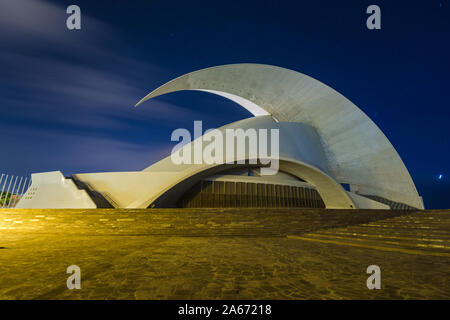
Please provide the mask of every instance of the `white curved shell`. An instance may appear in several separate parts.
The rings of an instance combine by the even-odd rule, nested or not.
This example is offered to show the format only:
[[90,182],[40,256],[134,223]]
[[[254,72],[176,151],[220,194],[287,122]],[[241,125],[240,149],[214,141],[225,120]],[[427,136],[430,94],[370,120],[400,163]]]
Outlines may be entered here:
[[377,196],[418,208],[423,208],[423,203],[407,170],[398,154],[387,138],[370,118],[344,96],[319,81],[298,72],[274,66],[257,64],[234,64],[209,68],[186,74],[167,83],[152,92],[141,100],[137,105],[147,100],[160,95],[181,90],[202,90],[223,96],[237,102],[255,115],[269,114],[281,121],[306,123],[315,128],[322,141],[322,146],[327,158],[328,173],[340,183],[350,183],[351,190],[360,194]]

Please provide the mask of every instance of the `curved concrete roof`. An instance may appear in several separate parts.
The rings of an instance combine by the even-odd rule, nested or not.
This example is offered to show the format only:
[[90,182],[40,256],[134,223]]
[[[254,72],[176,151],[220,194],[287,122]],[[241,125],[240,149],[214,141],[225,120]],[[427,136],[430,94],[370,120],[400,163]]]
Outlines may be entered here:
[[320,137],[327,159],[328,170],[337,182],[350,184],[352,190],[361,194],[378,196],[418,208],[423,208],[423,203],[407,170],[398,154],[386,137],[364,112],[338,92],[315,79],[295,71],[270,65],[252,64],[233,64],[204,69],[183,75],[161,86],[142,99],[137,105],[149,99],[164,94],[184,90],[200,90],[223,96],[236,102],[256,116],[268,114],[281,121],[306,123],[314,127]]
[[[260,116],[237,121],[217,129],[225,135],[225,130],[241,128],[245,130],[249,128],[260,129],[278,129],[280,138],[279,153],[279,167],[281,171],[287,172],[302,179],[315,186],[327,208],[344,208],[348,209],[357,207],[352,199],[338,182],[326,172],[325,155],[322,151],[317,133],[309,126],[304,124],[281,122],[276,122],[269,116]],[[177,172],[173,175],[167,175],[164,180],[165,186],[159,187],[157,193],[150,191],[148,197],[143,197],[130,205],[134,207],[146,207],[159,199],[165,201],[172,201],[182,194],[200,179],[230,167],[230,165],[226,165],[226,145],[221,153],[223,157],[222,164],[174,164],[170,156],[155,163],[142,171],[155,173],[162,172],[169,173]],[[237,149],[234,158],[234,164],[241,160],[249,161],[248,146],[242,154]],[[183,149],[191,149],[190,154],[194,153],[195,142],[184,145]],[[271,149],[271,142],[268,140],[268,149]],[[205,133],[204,138],[213,133]],[[168,205],[164,202],[163,206]]]

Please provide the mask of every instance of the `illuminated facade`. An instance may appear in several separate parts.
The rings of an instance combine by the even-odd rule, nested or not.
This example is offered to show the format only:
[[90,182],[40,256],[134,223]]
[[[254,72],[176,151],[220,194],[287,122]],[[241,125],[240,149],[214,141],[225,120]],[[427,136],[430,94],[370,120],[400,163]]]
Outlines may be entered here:
[[161,86],[142,99],[138,104],[163,94],[183,90],[199,90],[226,97],[250,111],[254,117],[235,122],[218,129],[222,131],[233,128],[279,129],[279,173],[270,177],[259,174],[261,167],[253,164],[174,164],[170,156],[141,171],[76,174],[67,178],[58,171],[47,173],[33,174],[31,187],[16,206],[22,208],[87,208],[110,207],[129,208],[174,207],[321,207],[342,209],[363,208],[385,209],[394,208],[423,208],[423,203],[407,170],[397,152],[379,128],[354,104],[336,91],[315,79],[294,71],[273,66],[256,64],[236,64],[209,68],[186,74]]

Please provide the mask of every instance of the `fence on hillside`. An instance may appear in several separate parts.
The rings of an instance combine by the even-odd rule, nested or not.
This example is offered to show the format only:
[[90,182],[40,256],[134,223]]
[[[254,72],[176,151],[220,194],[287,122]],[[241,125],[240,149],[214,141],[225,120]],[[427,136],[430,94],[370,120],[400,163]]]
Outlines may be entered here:
[[19,176],[4,174],[0,174],[0,208],[14,208],[17,204],[21,198],[26,192],[31,184],[31,178],[27,177]]

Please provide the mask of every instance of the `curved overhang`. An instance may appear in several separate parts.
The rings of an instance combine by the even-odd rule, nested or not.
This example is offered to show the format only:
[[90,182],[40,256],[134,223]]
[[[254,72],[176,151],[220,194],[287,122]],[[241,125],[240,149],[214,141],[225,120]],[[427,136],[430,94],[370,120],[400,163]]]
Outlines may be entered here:
[[[238,164],[224,164],[196,165],[194,164],[187,167],[176,175],[168,177],[163,188],[159,189],[157,193],[152,193],[147,197],[143,197],[129,206],[131,208],[146,208],[152,205],[159,207],[175,206],[177,201],[182,195],[186,191],[202,179],[230,168],[243,166]],[[321,170],[310,164],[291,158],[280,157],[280,170],[289,173],[306,181],[315,187],[328,209],[354,209],[356,206],[352,199],[338,182]],[[250,161],[250,159],[239,159],[238,160]],[[171,160],[166,158],[167,162]],[[146,172],[152,172],[151,170]]]
[[244,98],[240,96],[225,92],[221,91],[212,90],[200,89],[202,90],[197,90],[200,91],[207,92],[224,97],[234,102],[243,107],[253,115],[255,116],[259,116],[270,115],[267,111],[262,108],[251,101]]
[[[347,209],[356,208],[355,203],[342,186],[328,173],[325,156],[320,144],[320,139],[315,130],[306,124],[287,122],[277,122],[270,116],[261,116],[244,119],[234,122],[217,129],[224,137],[227,129],[265,129],[269,131],[276,128],[279,132],[279,152],[277,156],[278,169],[302,179],[313,185],[321,196],[327,208],[336,208]],[[209,164],[205,162],[184,164],[175,164],[170,156],[163,159],[142,171],[146,173],[160,173],[165,174],[164,183],[150,192],[129,205],[129,207],[145,208],[152,204],[158,207],[175,206],[177,199],[191,187],[202,179],[231,168],[253,164],[252,166],[260,167],[258,160],[253,158],[248,151],[250,141],[247,141],[245,150],[235,150],[233,165],[227,161],[226,150],[226,144],[222,145],[223,149],[221,153],[223,157],[219,163]],[[197,143],[193,141],[181,147],[186,153],[193,155]],[[214,132],[204,133],[200,139],[209,141]],[[267,143],[267,148],[272,150],[272,143],[270,139]],[[203,151],[206,145],[202,145]]]
[[295,71],[270,65],[252,64],[233,64],[204,69],[183,75],[161,86],[143,98],[136,106],[147,100],[167,93],[185,90],[198,90],[220,95],[236,102],[256,116],[269,114],[279,121],[284,121],[305,123],[314,127],[322,140],[328,163],[328,167],[334,179],[340,182],[349,184],[352,190],[360,194],[377,196],[418,208],[423,208],[423,203],[407,170],[400,157],[387,138],[370,118],[355,105],[341,94],[317,80]]

